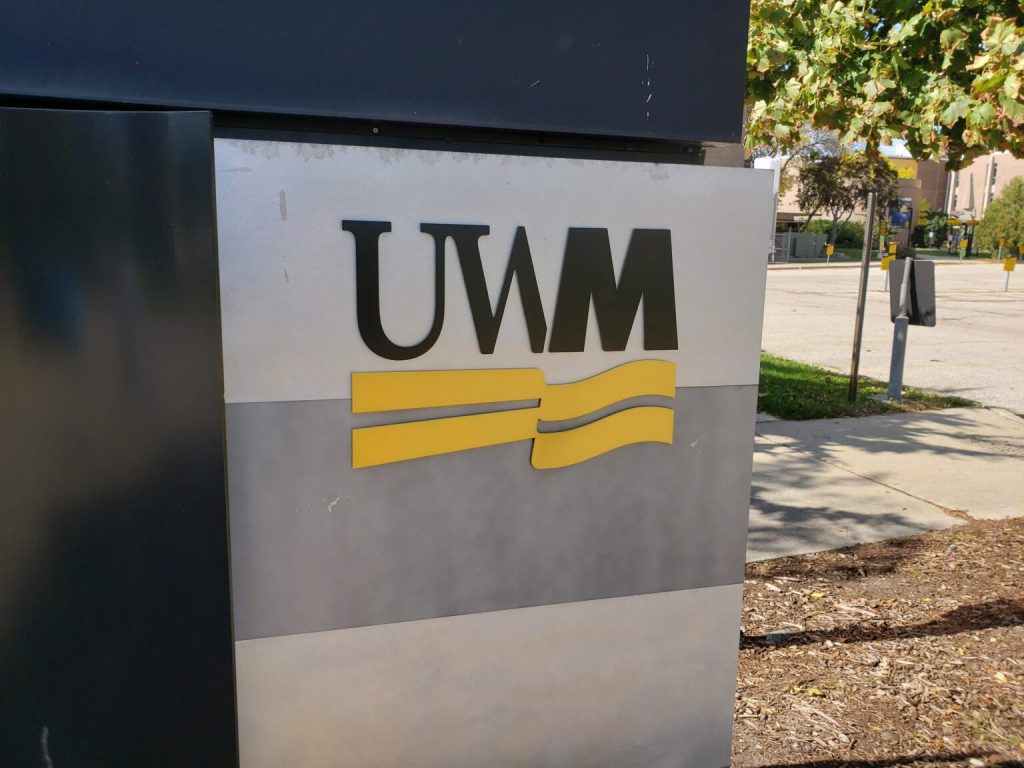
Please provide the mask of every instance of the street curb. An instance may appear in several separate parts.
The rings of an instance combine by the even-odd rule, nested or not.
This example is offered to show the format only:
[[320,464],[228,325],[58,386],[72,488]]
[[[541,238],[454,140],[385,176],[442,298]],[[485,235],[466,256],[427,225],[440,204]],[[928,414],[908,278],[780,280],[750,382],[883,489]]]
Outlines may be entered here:
[[984,406],[985,410],[987,410],[1014,422],[1019,423],[1024,422],[1024,415],[1017,414],[1012,411],[1000,407]]
[[[813,262],[796,264],[785,262],[773,263],[769,262],[767,266],[770,271],[776,270],[829,269],[860,268],[861,262],[844,262],[833,264]],[[996,261],[985,261],[975,260],[962,262],[954,260],[936,260],[923,257],[918,260],[927,260],[939,266],[1002,266],[1002,262]],[[876,266],[881,263],[877,261],[871,261],[870,266]]]

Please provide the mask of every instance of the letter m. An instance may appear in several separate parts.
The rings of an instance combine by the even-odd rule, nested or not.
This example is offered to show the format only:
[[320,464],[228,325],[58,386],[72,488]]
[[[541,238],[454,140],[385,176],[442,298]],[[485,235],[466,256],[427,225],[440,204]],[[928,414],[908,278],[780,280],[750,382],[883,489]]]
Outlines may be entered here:
[[583,352],[592,301],[603,350],[618,351],[625,349],[640,303],[643,298],[644,350],[678,349],[678,345],[670,230],[638,229],[633,231],[619,279],[616,283],[607,228],[569,228],[552,327],[549,352]]

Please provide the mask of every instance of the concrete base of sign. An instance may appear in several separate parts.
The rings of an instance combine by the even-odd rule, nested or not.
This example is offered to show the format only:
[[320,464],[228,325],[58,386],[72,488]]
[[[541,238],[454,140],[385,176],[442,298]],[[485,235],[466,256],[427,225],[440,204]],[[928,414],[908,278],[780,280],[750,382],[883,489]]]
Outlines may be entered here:
[[235,644],[242,762],[248,768],[288,766],[383,767],[436,766],[446,768],[521,765],[539,767],[724,766],[729,762],[735,666],[734,646],[738,639],[742,584],[243,641]]

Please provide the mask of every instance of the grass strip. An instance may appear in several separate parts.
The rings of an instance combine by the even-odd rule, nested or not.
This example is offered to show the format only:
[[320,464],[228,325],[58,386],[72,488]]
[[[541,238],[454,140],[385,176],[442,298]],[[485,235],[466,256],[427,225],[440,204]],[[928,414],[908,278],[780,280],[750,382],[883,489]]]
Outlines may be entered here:
[[758,410],[781,419],[796,420],[865,416],[889,413],[919,411],[954,407],[979,406],[976,402],[962,398],[942,395],[910,387],[903,388],[903,400],[899,402],[885,399],[887,383],[864,376],[859,377],[858,398],[852,403],[847,400],[849,376],[816,366],[763,353],[761,357],[758,399]]

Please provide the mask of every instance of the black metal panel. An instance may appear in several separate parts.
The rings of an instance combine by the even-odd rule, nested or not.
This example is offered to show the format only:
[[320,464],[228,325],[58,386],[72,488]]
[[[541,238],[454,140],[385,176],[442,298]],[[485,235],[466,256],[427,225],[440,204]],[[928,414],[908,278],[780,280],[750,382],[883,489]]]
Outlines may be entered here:
[[292,3],[190,0],[170,4],[153,0],[42,0],[14,5],[0,27],[0,94],[211,109],[222,111],[314,116],[686,141],[739,141],[741,128],[748,0],[510,0],[425,2],[421,0],[299,0]]
[[[935,263],[929,260],[915,259],[910,274],[910,282],[908,287],[907,308],[910,325],[934,327],[936,322]],[[905,261],[901,259],[890,263],[890,272],[889,287],[891,320],[894,321],[899,312],[899,302]]]
[[106,113],[0,110],[0,766],[224,766],[237,764],[224,485],[223,385],[209,113]]

